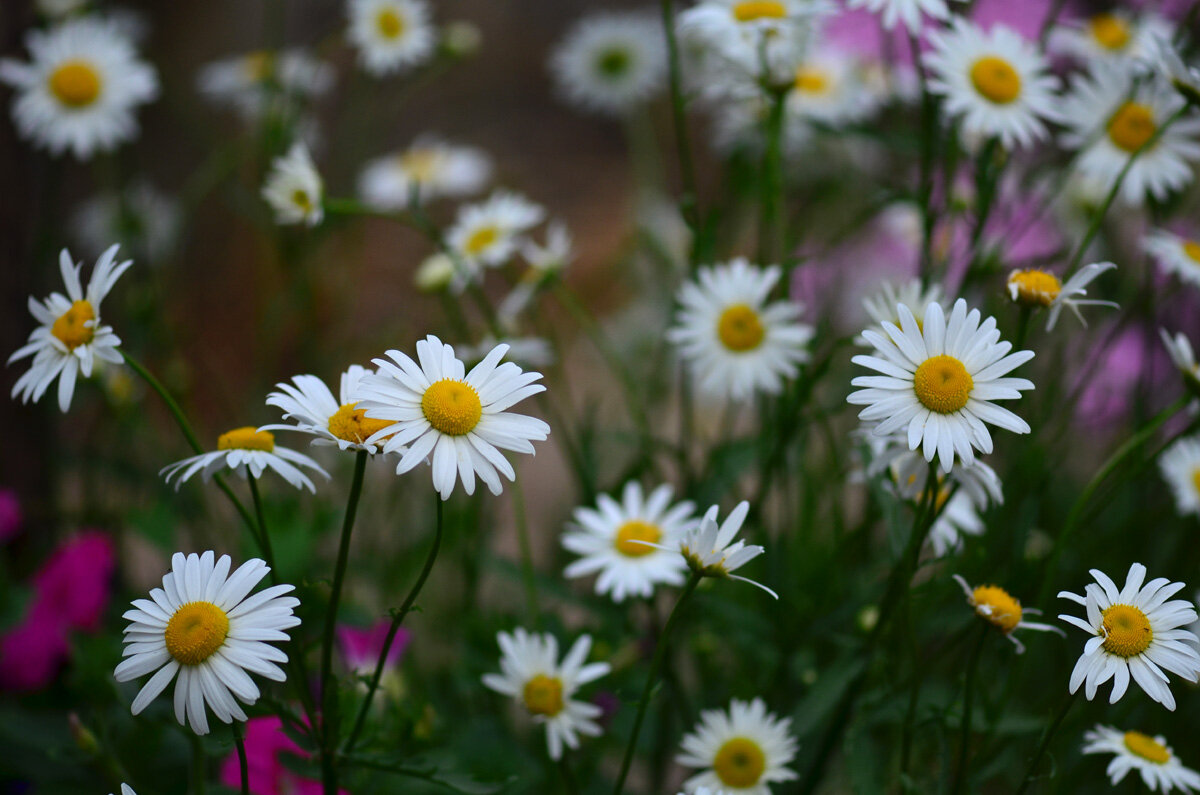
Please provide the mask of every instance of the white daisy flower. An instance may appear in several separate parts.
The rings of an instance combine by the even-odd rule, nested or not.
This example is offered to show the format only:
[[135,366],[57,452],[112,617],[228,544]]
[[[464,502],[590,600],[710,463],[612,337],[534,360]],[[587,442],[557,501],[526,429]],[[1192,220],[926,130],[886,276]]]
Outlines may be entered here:
[[304,51],[296,49],[277,52],[261,51],[227,58],[207,64],[200,69],[197,78],[198,90],[216,104],[232,106],[246,121],[255,121],[287,98],[310,100],[324,95],[332,88],[336,74],[330,65],[317,60]]
[[851,9],[863,8],[880,15],[884,27],[890,30],[900,21],[910,33],[919,33],[922,27],[922,14],[940,20],[946,20],[951,16],[946,0],[848,0],[847,7]]
[[979,536],[983,534],[985,527],[974,502],[966,492],[960,491],[952,493],[950,487],[939,487],[938,495],[935,499],[935,506],[939,512],[928,533],[927,542],[931,547],[934,555],[940,558],[959,551],[963,545],[963,536]]
[[539,419],[505,411],[516,403],[546,389],[536,382],[543,376],[536,372],[523,372],[514,362],[499,363],[510,346],[499,344],[468,373],[452,347],[431,335],[416,344],[418,363],[396,349],[387,351],[388,359],[374,359],[379,371],[361,379],[359,407],[365,409],[367,418],[390,421],[387,426],[366,439],[370,445],[385,439],[384,452],[402,452],[395,474],[403,474],[425,460],[431,460],[434,487],[445,501],[460,478],[467,494],[473,494],[477,474],[493,494],[501,494],[500,473],[512,482],[516,473],[500,450],[534,454],[532,442],[546,439],[551,429]]
[[733,66],[739,78],[764,78],[775,82],[780,78],[785,79],[795,67],[797,57],[807,45],[814,20],[830,11],[831,6],[819,0],[704,0],[680,13],[677,20],[678,34],[685,51],[703,53],[694,76],[702,84]]
[[1200,516],[1200,436],[1177,440],[1159,459],[1159,467],[1163,477],[1170,486],[1174,495],[1178,512],[1183,515],[1192,514]]
[[1113,302],[1078,298],[1087,294],[1086,286],[1102,273],[1117,268],[1113,262],[1091,263],[1082,268],[1064,283],[1055,275],[1039,269],[1013,270],[1007,279],[1007,288],[1011,299],[1024,305],[1048,307],[1047,332],[1053,329],[1064,306],[1071,309],[1082,325],[1087,325],[1077,307],[1085,305],[1106,306],[1120,308]]
[[681,742],[682,753],[675,757],[680,764],[705,770],[685,781],[684,789],[695,795],[704,787],[739,795],[770,795],[769,784],[796,779],[796,773],[785,766],[795,757],[797,742],[790,732],[791,719],[777,717],[768,711],[762,699],[756,698],[748,703],[733,698],[727,714],[724,710],[707,710],[702,712],[700,722]]
[[[600,572],[595,585],[597,594],[610,594],[614,602],[623,602],[627,595],[650,597],[656,585],[683,585],[687,565],[677,551],[683,534],[693,523],[694,504],[689,501],[670,504],[673,493],[671,486],[661,485],[644,498],[641,485],[636,481],[626,483],[619,503],[608,495],[599,495],[596,509],[583,507],[575,509],[573,530],[562,536],[563,547],[583,557],[566,567],[563,574],[570,579]],[[650,546],[641,542],[650,542],[658,546]]]
[[[136,793],[129,785],[122,783],[120,786],[120,795],[136,795]],[[111,792],[110,795],[114,795]]]
[[358,179],[358,193],[366,204],[383,211],[401,210],[408,207],[414,196],[421,202],[442,198],[461,198],[477,193],[486,186],[492,175],[492,162],[485,152],[476,148],[448,144],[432,136],[421,136],[404,152],[390,154],[367,163]]
[[234,429],[218,436],[217,450],[193,456],[171,464],[160,471],[167,482],[178,475],[175,485],[176,489],[198,472],[206,482],[219,470],[227,467],[245,478],[247,470],[257,480],[267,468],[271,468],[295,488],[306,488],[315,494],[315,488],[311,480],[300,470],[301,466],[329,478],[329,476],[316,461],[300,453],[276,446],[272,432],[249,426]]
[[1093,635],[1071,674],[1069,689],[1074,694],[1086,680],[1085,695],[1091,701],[1099,686],[1112,678],[1114,685],[1108,702],[1115,703],[1125,694],[1131,678],[1154,700],[1174,711],[1175,700],[1167,685],[1169,680],[1163,669],[1194,683],[1200,676],[1200,653],[1193,647],[1200,644],[1200,638],[1183,628],[1197,620],[1197,613],[1192,603],[1185,600],[1166,601],[1185,586],[1182,582],[1172,583],[1161,577],[1144,585],[1146,567],[1135,562],[1129,570],[1124,588],[1119,590],[1107,575],[1095,568],[1089,571],[1098,584],[1087,584],[1084,596],[1064,591],[1057,595],[1086,607],[1086,619],[1060,614],[1059,618]]
[[524,240],[521,246],[521,255],[538,278],[551,274],[561,273],[574,259],[573,239],[569,230],[563,222],[556,220],[548,223],[544,244],[539,244],[531,239]]
[[988,32],[958,16],[948,28],[936,30],[931,36],[932,50],[925,54],[924,60],[931,73],[929,90],[945,97],[943,108],[950,117],[961,118],[964,132],[969,136],[984,138],[997,137],[1004,148],[1026,147],[1048,136],[1046,121],[1054,119],[1059,81],[1050,71],[1049,64],[1034,44],[1004,25],[994,25]]
[[1164,329],[1160,328],[1160,335],[1171,359],[1176,368],[1180,371],[1188,388],[1193,392],[1200,393],[1200,366],[1195,357],[1191,343],[1183,333],[1178,333],[1173,337]]
[[583,109],[607,114],[624,115],[642,105],[660,91],[666,77],[667,55],[662,27],[655,17],[642,13],[622,13],[604,12],[583,17],[574,24],[554,50],[550,60],[550,70],[559,91],[567,101]]
[[[699,522],[693,523],[685,530],[677,548],[687,565],[693,572],[705,577],[729,578],[746,582],[756,586],[778,599],[778,595],[773,590],[753,580],[731,573],[753,559],[764,553],[764,547],[756,545],[747,545],[744,540],[734,540],[748,514],[750,504],[743,500],[730,513],[724,522],[718,524],[719,505],[712,505]],[[630,543],[656,546],[652,542],[632,539]]]
[[1169,36],[1158,36],[1155,40],[1149,59],[1152,65],[1168,83],[1188,101],[1194,105],[1200,102],[1200,69],[1185,63],[1171,41]]
[[340,377],[339,399],[335,400],[332,392],[321,379],[312,375],[293,376],[293,384],[280,383],[275,386],[282,391],[269,393],[266,403],[282,410],[284,419],[292,420],[295,424],[267,425],[257,429],[261,432],[280,430],[301,431],[314,436],[313,445],[335,445],[341,450],[365,450],[373,455],[381,450],[382,444],[365,444],[368,438],[388,425],[388,421],[367,418],[363,409],[357,407],[359,383],[370,371],[358,365],[352,365]]
[[1013,634],[1019,629],[1053,632],[1062,635],[1066,634],[1060,629],[1044,623],[1031,622],[1024,620],[1024,613],[1040,615],[1042,611],[1032,608],[1023,608],[1020,602],[1001,587],[994,585],[980,585],[972,588],[963,577],[957,574],[951,575],[958,583],[966,596],[968,604],[972,607],[977,615],[994,626],[1015,644],[1018,655],[1024,653],[1025,647]]
[[793,81],[786,97],[786,112],[797,119],[815,121],[827,125],[840,125],[865,119],[878,108],[881,95],[866,84],[865,66],[855,58],[835,47],[807,47],[804,57],[795,68]]
[[1131,771],[1136,771],[1150,791],[1168,793],[1176,786],[1185,793],[1200,789],[1200,773],[1183,766],[1163,736],[1152,737],[1137,731],[1121,731],[1113,727],[1097,724],[1094,729],[1085,732],[1082,753],[1111,753],[1115,755],[1105,771],[1114,787]]
[[365,70],[374,76],[382,76],[412,68],[428,60],[434,52],[438,38],[430,20],[430,9],[423,0],[349,0],[348,7],[349,23],[348,38],[359,49],[359,60]]
[[287,655],[267,643],[290,640],[285,631],[302,623],[293,613],[300,600],[282,595],[294,590],[292,585],[274,585],[248,597],[249,591],[271,571],[261,559],[251,559],[230,574],[231,560],[227,554],[215,560],[212,550],[201,555],[176,553],[172,556],[172,571],[163,576],[162,587],[151,590],[149,599],[137,599],[122,616],[131,622],[125,630],[123,660],[113,672],[117,682],[126,682],[155,671],[132,702],[132,714],[140,714],[178,674],[174,692],[175,717],[181,725],[188,723],[196,734],[203,735],[209,731],[205,705],[224,723],[248,720],[238,702],[252,706],[261,694],[247,671],[281,683],[287,676],[275,663],[287,663]]
[[500,674],[489,673],[482,677],[483,684],[490,689],[516,699],[537,722],[546,725],[549,758],[556,760],[561,758],[564,746],[574,749],[579,747],[579,735],[598,736],[603,732],[595,720],[603,712],[597,705],[571,698],[581,686],[606,675],[611,669],[607,662],[585,663],[591,647],[591,638],[587,635],[580,636],[559,664],[557,640],[550,634],[531,634],[519,627],[511,635],[502,631],[496,635],[502,652]]
[[[868,428],[863,431],[868,443],[874,447],[872,460],[866,471],[868,478],[887,473],[896,492],[903,499],[915,501],[920,499],[924,493],[929,475],[929,466],[920,452],[909,450],[904,432],[880,438]],[[1002,505],[1004,501],[1001,481],[993,468],[981,459],[977,459],[970,465],[961,463],[948,473],[939,467],[937,474],[939,481],[939,498],[955,486],[969,497],[972,503],[981,510],[993,505]]]
[[1147,235],[1142,242],[1142,249],[1153,258],[1162,271],[1178,275],[1180,279],[1200,287],[1200,242],[1163,230],[1154,230]]
[[146,182],[137,182],[120,193],[109,192],[98,195],[85,202],[73,216],[71,224],[73,234],[88,252],[103,252],[115,239],[131,251],[136,258],[153,266],[160,264],[171,254],[181,227],[181,216],[179,204],[173,197],[165,194]]
[[58,400],[61,411],[67,412],[78,376],[90,377],[97,360],[118,364],[124,360],[117,348],[122,342],[109,326],[101,325],[100,310],[102,300],[133,261],[114,262],[118,246],[113,244],[98,259],[85,293],[80,282],[81,263],[75,264],[66,248],[61,251],[59,260],[60,270],[67,295],[56,292],[40,302],[30,297],[28,306],[32,315],[41,325],[31,333],[26,344],[8,357],[9,364],[32,355],[34,359],[29,369],[13,384],[12,397],[20,396],[23,403],[40,400],[55,378],[59,379]]
[[521,245],[523,234],[543,220],[545,212],[542,207],[513,192],[500,190],[484,201],[459,208],[455,223],[446,232],[446,243],[463,260],[464,266],[476,273],[484,266],[496,267],[504,264]]
[[320,223],[324,218],[323,197],[323,181],[312,160],[307,147],[304,143],[297,141],[291,147],[286,155],[275,158],[262,190],[262,196],[275,212],[277,224],[304,223],[311,227]]
[[[925,308],[934,303],[941,305],[944,295],[941,285],[937,283],[924,287],[919,277],[900,284],[884,281],[876,292],[866,295],[862,300],[862,305],[870,320],[881,327],[884,323],[901,324],[897,306],[902,304],[913,309],[915,318],[919,325],[923,325]],[[856,344],[871,345],[862,336],[855,338]]]
[[676,344],[702,389],[711,395],[743,402],[759,391],[769,394],[780,393],[785,379],[795,377],[800,363],[809,359],[806,347],[814,332],[810,326],[797,322],[803,307],[795,301],[783,300],[767,303],[767,298],[783,273],[778,266],[754,267],[744,258],[737,258],[724,265],[700,269],[696,282],[685,282],[677,296],[680,308],[676,315],[676,325],[666,332],[667,339]]
[[25,43],[32,59],[30,64],[8,59],[0,61],[0,80],[18,90],[11,112],[20,135],[56,156],[69,148],[77,159],[87,159],[96,151],[110,151],[120,143],[133,139],[139,132],[133,109],[158,97],[158,79],[153,67],[140,60],[132,42],[108,22],[92,17],[69,19],[48,30],[29,29]]
[[1102,61],[1128,66],[1138,61],[1144,61],[1153,56],[1156,41],[1161,38],[1171,39],[1172,24],[1156,14],[1145,14],[1139,17],[1122,8],[1098,13],[1085,20],[1071,21],[1056,25],[1049,39],[1049,48],[1052,52],[1064,54],[1085,62]]
[[1002,376],[1035,356],[1031,350],[1011,353],[1012,343],[1000,342],[994,317],[981,322],[979,310],[968,311],[964,299],[957,300],[947,321],[940,306],[932,303],[926,308],[924,325],[919,325],[908,307],[899,304],[900,328],[890,322],[882,324],[886,334],[868,328],[862,334],[882,356],[858,355],[851,360],[883,375],[855,377],[851,385],[867,387],[848,396],[849,403],[867,406],[858,415],[863,421],[880,423],[872,430],[876,435],[888,435],[906,427],[909,450],[922,449],[927,462],[938,456],[942,470],[952,472],[956,455],[964,464],[974,463],[974,449],[989,454],[994,447],[985,422],[1019,433],[1029,433],[1030,427],[1015,414],[994,404],[994,400],[1020,398],[1020,391],[1034,388],[1029,380]]

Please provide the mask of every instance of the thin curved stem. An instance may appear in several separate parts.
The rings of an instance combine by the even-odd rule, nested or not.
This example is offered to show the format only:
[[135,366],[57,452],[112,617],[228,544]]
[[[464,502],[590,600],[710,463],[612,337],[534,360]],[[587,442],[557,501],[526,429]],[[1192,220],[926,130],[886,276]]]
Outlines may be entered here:
[[968,751],[970,743],[973,701],[975,682],[981,652],[991,625],[982,621],[977,642],[973,648],[968,662],[964,686],[962,722],[960,729],[960,746],[954,782],[951,792],[956,795],[963,792],[968,779],[969,756]]
[[1037,768],[1048,747],[1051,740],[1077,699],[1076,697],[1079,691],[1075,693],[1068,695],[1062,704],[1044,735],[1016,794],[1023,795],[1034,779]]
[[249,775],[247,757],[244,740],[244,727],[240,721],[234,720],[232,724],[232,729],[238,757],[240,772],[240,787],[241,795],[249,795]]
[[275,562],[268,529],[264,515],[261,497],[257,485],[257,479],[247,468],[247,476],[259,532],[258,539],[261,550],[268,565],[275,575]]
[[[660,0],[660,9],[668,53],[668,79],[676,146],[679,159],[682,190],[679,202],[680,212],[693,234],[693,250],[700,225],[695,172],[686,117],[686,104],[683,94],[678,43],[676,39],[673,0]],[[694,271],[696,265],[694,255],[691,264]]]
[[512,487],[514,511],[521,558],[522,577],[526,595],[527,608],[531,623],[535,630],[540,630],[541,620],[541,612],[537,590],[531,543],[530,539],[523,492],[519,478],[514,480]]

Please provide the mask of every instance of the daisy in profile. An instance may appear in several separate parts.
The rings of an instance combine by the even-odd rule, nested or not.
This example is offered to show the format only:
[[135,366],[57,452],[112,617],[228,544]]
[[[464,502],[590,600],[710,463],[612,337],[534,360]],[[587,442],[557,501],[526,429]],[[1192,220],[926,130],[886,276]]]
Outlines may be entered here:
[[422,202],[442,198],[461,198],[477,193],[486,186],[492,175],[492,161],[483,151],[472,147],[452,145],[431,136],[421,136],[405,151],[391,154],[368,162],[359,176],[358,185],[359,195],[365,203],[379,210],[390,211],[405,209],[415,199]]
[[980,585],[972,588],[963,577],[957,574],[951,575],[962,589],[969,604],[980,618],[988,622],[1015,644],[1018,655],[1024,653],[1025,647],[1013,634],[1019,629],[1054,632],[1061,635],[1065,634],[1059,628],[1043,623],[1024,621],[1025,613],[1041,615],[1041,611],[1033,608],[1023,608],[1020,602],[1001,587],[994,585]]
[[404,474],[426,459],[431,462],[434,487],[445,501],[460,479],[467,494],[473,494],[476,474],[496,496],[502,492],[500,474],[513,481],[516,472],[500,450],[534,454],[533,441],[543,441],[551,430],[542,420],[506,411],[517,402],[545,390],[538,372],[524,372],[513,362],[500,363],[510,346],[499,344],[468,373],[452,347],[431,334],[416,345],[417,362],[398,350],[387,350],[387,359],[374,359],[379,371],[361,378],[358,407],[365,410],[367,419],[387,421],[387,425],[366,440],[367,445],[383,442],[383,451],[402,453],[395,474]]
[[1096,724],[1094,729],[1085,732],[1082,753],[1110,753],[1114,755],[1105,772],[1114,786],[1133,770],[1151,791],[1167,793],[1176,787],[1185,792],[1200,790],[1200,773],[1184,766],[1161,735],[1154,737],[1135,731],[1121,731],[1113,727]]
[[1177,440],[1159,459],[1159,466],[1163,477],[1170,486],[1175,498],[1177,511],[1183,515],[1192,514],[1200,516],[1200,437],[1191,437]]
[[1083,326],[1087,325],[1078,307],[1085,305],[1120,307],[1114,302],[1079,298],[1087,294],[1086,286],[1103,273],[1116,268],[1113,262],[1091,263],[1082,268],[1064,283],[1056,276],[1046,271],[1038,269],[1013,270],[1006,281],[1010,299],[1025,306],[1048,308],[1046,331],[1052,331],[1064,306],[1070,309]]
[[69,149],[77,159],[88,159],[96,151],[108,151],[138,135],[135,108],[157,98],[158,80],[154,68],[140,60],[132,42],[113,25],[92,15],[68,20],[48,30],[30,29],[25,38],[32,62],[26,63],[8,59],[0,61],[0,79],[18,91],[11,112],[20,135],[56,156]]
[[560,663],[558,659],[558,643],[552,634],[531,634],[518,627],[514,633],[498,632],[497,639],[503,655],[500,660],[501,674],[487,673],[482,679],[484,685],[493,691],[515,698],[536,721],[546,726],[549,758],[556,760],[561,758],[564,746],[574,749],[579,747],[579,735],[600,736],[602,729],[594,720],[602,714],[601,708],[593,704],[572,699],[580,686],[599,679],[611,670],[607,662],[585,663],[591,647],[591,636],[583,635],[576,640]]
[[217,559],[211,550],[200,555],[175,553],[172,558],[172,570],[163,576],[162,587],[151,590],[149,599],[137,599],[122,616],[130,622],[125,630],[123,660],[113,672],[117,682],[126,682],[154,672],[132,702],[132,714],[139,715],[175,678],[174,711],[180,725],[189,724],[197,735],[209,733],[206,706],[224,723],[248,720],[239,703],[253,705],[261,694],[248,672],[282,683],[287,676],[275,663],[287,663],[287,655],[268,643],[290,640],[286,631],[301,624],[293,612],[300,600],[285,594],[293,590],[292,585],[276,585],[247,596],[271,569],[260,559],[251,559],[230,574],[231,560],[227,554]]
[[[628,596],[650,597],[656,585],[682,585],[687,565],[677,551],[683,534],[693,522],[694,503],[684,501],[671,505],[672,488],[664,483],[646,496],[637,480],[626,483],[619,502],[604,494],[598,496],[596,508],[581,507],[574,510],[574,528],[562,537],[562,546],[582,557],[567,566],[563,574],[570,579],[600,572],[596,582],[596,593],[608,593],[615,602],[622,602]],[[638,542],[652,542],[654,546]]]
[[660,91],[665,80],[667,59],[662,27],[654,17],[641,13],[620,13],[604,12],[583,17],[574,24],[551,55],[550,70],[560,94],[570,103],[583,109],[611,115],[623,115],[643,105]]
[[523,243],[523,234],[544,220],[545,212],[542,207],[513,192],[501,190],[482,202],[464,206],[459,209],[455,223],[446,232],[446,243],[460,257],[467,268],[476,274],[484,266],[497,267],[508,261]]
[[292,384],[280,383],[275,386],[281,391],[269,393],[266,403],[282,410],[284,418],[295,423],[262,426],[257,432],[284,430],[305,432],[313,436],[312,445],[335,445],[341,450],[366,451],[373,454],[380,451],[382,444],[366,444],[367,438],[391,423],[367,418],[364,410],[357,407],[357,393],[360,382],[369,371],[358,365],[353,365],[340,376],[339,398],[335,399],[333,393],[322,380],[312,375],[293,376]]
[[848,0],[847,7],[851,9],[863,8],[880,15],[883,26],[891,31],[899,21],[910,33],[918,33],[922,26],[922,14],[938,20],[946,20],[951,16],[946,0]]
[[1119,589],[1107,575],[1095,568],[1089,571],[1098,584],[1087,584],[1083,596],[1064,591],[1057,594],[1086,608],[1086,619],[1060,613],[1059,618],[1092,635],[1071,675],[1069,689],[1072,694],[1086,681],[1085,696],[1092,701],[1099,686],[1112,679],[1114,685],[1108,702],[1115,703],[1125,694],[1131,678],[1155,701],[1174,711],[1176,702],[1167,684],[1166,670],[1194,683],[1200,676],[1200,656],[1195,647],[1200,641],[1192,632],[1182,629],[1198,619],[1194,604],[1185,600],[1166,601],[1186,585],[1159,577],[1144,585],[1147,568],[1135,562],[1129,570],[1124,588]]
[[745,795],[770,795],[769,784],[796,779],[796,773],[785,766],[795,758],[797,743],[790,731],[791,719],[778,717],[768,711],[762,699],[756,698],[749,702],[732,699],[728,710],[707,710],[702,712],[700,722],[681,742],[682,753],[675,757],[680,764],[693,768],[701,768],[702,772],[689,778],[684,785],[686,791],[695,795],[705,788]]
[[1160,336],[1174,365],[1180,372],[1183,377],[1188,388],[1194,392],[1200,393],[1200,366],[1195,357],[1191,343],[1183,333],[1176,333],[1173,337],[1164,329],[1160,328]]
[[882,374],[856,377],[851,384],[865,388],[850,394],[847,401],[865,407],[858,415],[862,421],[877,423],[873,432],[884,437],[905,428],[909,450],[922,449],[926,462],[938,458],[942,471],[952,472],[956,459],[968,465],[975,461],[974,449],[989,454],[994,447],[985,422],[1019,433],[1028,433],[1031,429],[1021,418],[991,401],[1020,398],[1020,391],[1034,388],[1031,381],[1004,375],[1034,357],[1032,350],[1011,353],[1012,343],[1000,342],[994,317],[981,322],[979,310],[968,311],[964,299],[957,300],[947,320],[940,305],[931,304],[926,308],[924,325],[918,324],[909,307],[898,306],[901,324],[883,323],[884,334],[869,328],[862,333],[878,355],[857,355],[851,361]]
[[9,364],[32,355],[34,359],[29,369],[13,384],[12,397],[20,396],[23,403],[39,400],[56,378],[58,379],[58,401],[61,411],[66,412],[69,408],[78,375],[90,378],[97,361],[119,364],[124,360],[117,348],[121,341],[109,326],[100,324],[100,304],[132,261],[115,262],[118,245],[113,245],[104,252],[97,262],[85,292],[80,281],[81,263],[75,264],[66,248],[60,252],[59,265],[67,295],[56,292],[40,302],[30,297],[28,305],[31,313],[40,325],[31,333],[26,344],[8,357]]
[[215,104],[233,107],[246,121],[254,121],[262,117],[268,110],[286,100],[308,101],[325,95],[333,86],[336,74],[330,65],[317,60],[303,50],[293,49],[279,52],[262,51],[224,58],[205,65],[198,72],[197,85],[200,92]]
[[262,190],[262,196],[275,212],[277,223],[285,224],[303,223],[311,227],[323,221],[323,181],[313,162],[306,146],[302,142],[296,141],[286,155],[275,158]]
[[685,282],[678,294],[679,309],[674,326],[667,331],[667,338],[677,346],[703,391],[713,396],[745,401],[757,392],[776,394],[782,390],[784,379],[795,377],[800,363],[809,359],[806,347],[814,332],[810,326],[797,322],[803,307],[793,301],[782,300],[768,303],[767,298],[783,272],[777,265],[764,268],[751,265],[745,258],[737,258],[724,265],[701,269],[695,282]]
[[1200,288],[1200,242],[1162,229],[1150,232],[1142,242],[1142,249],[1155,260],[1159,268],[1166,273],[1174,273],[1182,280]]
[[988,32],[958,16],[948,28],[938,30],[931,35],[932,50],[923,57],[931,73],[930,90],[945,97],[943,108],[949,116],[961,119],[964,133],[983,139],[995,137],[1006,150],[1030,145],[1048,136],[1047,121],[1053,119],[1059,82],[1034,44],[1004,25],[995,25]]
[[176,489],[198,472],[206,482],[219,470],[227,468],[244,477],[248,473],[258,480],[266,469],[272,469],[294,487],[307,489],[315,494],[315,486],[301,468],[309,469],[325,477],[330,477],[315,460],[300,453],[275,445],[274,436],[271,432],[248,426],[233,429],[218,436],[217,450],[193,456],[171,464],[159,472],[168,483],[174,477]]
[[1125,65],[1152,57],[1156,40],[1161,38],[1170,39],[1173,31],[1170,23],[1156,14],[1144,14],[1137,16],[1125,9],[1114,9],[1095,14],[1086,19],[1065,22],[1055,26],[1049,40],[1050,51],[1067,55],[1084,62],[1102,61]]
[[[927,287],[923,287],[920,278],[913,278],[906,282],[898,284],[888,281],[883,282],[877,291],[862,298],[862,305],[869,318],[882,329],[883,323],[890,323],[896,326],[900,325],[898,306],[902,304],[911,308],[919,325],[923,325],[925,308],[934,303],[941,305],[944,296],[941,284],[931,284]],[[855,339],[856,344],[871,345],[861,336]]]
[[[678,543],[677,549],[691,571],[704,577],[726,578],[744,581],[758,587],[778,600],[778,596],[773,590],[753,580],[731,573],[763,553],[766,549],[757,545],[748,545],[741,539],[734,541],[749,512],[749,502],[743,501],[734,508],[723,522],[718,523],[719,506],[712,505],[699,522],[693,523],[684,533]],[[630,543],[653,545],[650,541],[631,539]]]
[[348,8],[349,22],[348,38],[359,51],[359,60],[366,71],[375,76],[382,76],[411,68],[428,60],[433,53],[437,42],[436,33],[431,23],[429,6],[422,0],[349,0]]

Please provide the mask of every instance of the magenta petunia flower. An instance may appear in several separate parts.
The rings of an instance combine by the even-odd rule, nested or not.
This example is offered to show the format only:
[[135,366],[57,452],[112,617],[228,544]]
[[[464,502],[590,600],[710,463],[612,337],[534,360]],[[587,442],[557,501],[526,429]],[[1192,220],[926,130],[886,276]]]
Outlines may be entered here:
[[[280,758],[284,753],[304,758],[308,756],[283,730],[281,719],[275,715],[250,719],[245,726],[245,744],[247,759],[249,791],[254,795],[320,795],[323,791],[320,781],[304,778],[286,768]],[[236,790],[240,787],[240,765],[236,750],[223,759],[219,778],[223,784]],[[350,795],[345,789],[339,791],[339,795]]]
[[[391,622],[387,620],[379,620],[370,627],[361,627],[343,624],[337,627],[337,636],[340,651],[347,669],[360,674],[372,674],[382,650]],[[391,669],[397,666],[411,638],[410,631],[402,627],[398,630],[388,654],[384,670],[385,674]]]

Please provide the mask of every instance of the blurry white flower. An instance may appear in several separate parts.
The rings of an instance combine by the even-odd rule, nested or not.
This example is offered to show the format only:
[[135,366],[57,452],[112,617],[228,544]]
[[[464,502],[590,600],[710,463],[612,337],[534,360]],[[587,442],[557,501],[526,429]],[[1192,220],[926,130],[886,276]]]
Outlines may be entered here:
[[157,266],[170,256],[179,232],[181,220],[178,201],[145,182],[138,182],[125,189],[121,195],[110,193],[100,194],[86,201],[73,216],[71,225],[74,233],[85,250],[92,254],[98,254],[115,240],[131,251],[134,257],[152,266]]
[[300,142],[295,142],[285,156],[277,157],[273,162],[261,194],[275,212],[276,221],[281,224],[304,223],[310,227],[319,224],[324,218],[323,197],[323,181],[313,162],[306,146]]
[[405,151],[387,155],[369,162],[364,167],[358,179],[359,194],[366,204],[384,211],[400,210],[408,207],[414,196],[422,202],[444,197],[457,198],[471,195],[483,189],[491,178],[492,164],[486,153],[476,148],[448,144],[432,136],[421,136]]
[[207,64],[200,69],[196,80],[200,92],[216,103],[233,107],[248,121],[256,121],[273,108],[284,106],[290,100],[309,100],[325,95],[334,84],[335,72],[328,64],[318,61],[303,50],[294,49],[274,53],[262,51],[227,58]]
[[1175,273],[1182,280],[1200,287],[1200,242],[1160,229],[1151,231],[1142,241],[1142,247],[1145,252],[1154,258],[1160,269],[1166,273]]
[[572,27],[551,55],[550,69],[559,91],[568,101],[584,109],[621,116],[643,104],[662,88],[666,72],[666,49],[661,24],[650,14],[602,12],[581,18]]
[[1167,793],[1177,787],[1184,792],[1189,793],[1200,789],[1200,773],[1183,766],[1163,736],[1152,737],[1137,731],[1123,732],[1116,728],[1097,724],[1094,729],[1085,732],[1082,753],[1110,753],[1115,754],[1105,771],[1114,787],[1130,772],[1135,770],[1143,782],[1151,791]]
[[1048,42],[1050,52],[1068,55],[1085,62],[1104,61],[1128,67],[1133,67],[1153,56],[1155,41],[1161,38],[1169,39],[1172,33],[1172,25],[1158,14],[1148,13],[1137,16],[1125,9],[1117,8],[1098,13],[1085,20],[1065,21],[1055,25]]
[[545,212],[542,207],[513,192],[500,190],[482,202],[460,207],[454,224],[447,230],[446,241],[449,247],[456,252],[473,277],[483,266],[499,266],[505,263],[521,245],[523,234],[543,220]]
[[411,68],[424,62],[433,54],[437,40],[436,33],[431,23],[429,6],[422,0],[349,0],[348,11],[350,22],[348,36],[359,51],[359,61],[370,74],[380,76]]
[[848,0],[847,7],[852,9],[863,8],[880,15],[884,27],[890,30],[900,21],[910,33],[919,33],[922,26],[922,14],[927,15],[939,20],[946,20],[951,16],[946,0]]
[[1191,437],[1177,440],[1159,459],[1159,469],[1174,494],[1177,511],[1182,515],[1193,514],[1200,516],[1200,437]]
[[790,730],[791,719],[777,717],[768,711],[762,699],[756,698],[748,703],[733,698],[727,712],[720,710],[707,710],[701,713],[700,723],[681,742],[682,753],[676,758],[679,763],[692,768],[705,768],[702,772],[685,781],[685,792],[698,795],[707,788],[743,795],[771,795],[769,784],[796,779],[796,773],[785,766],[795,757],[797,743]]

